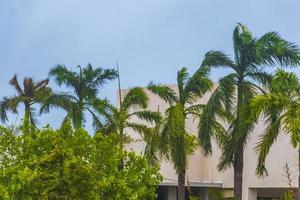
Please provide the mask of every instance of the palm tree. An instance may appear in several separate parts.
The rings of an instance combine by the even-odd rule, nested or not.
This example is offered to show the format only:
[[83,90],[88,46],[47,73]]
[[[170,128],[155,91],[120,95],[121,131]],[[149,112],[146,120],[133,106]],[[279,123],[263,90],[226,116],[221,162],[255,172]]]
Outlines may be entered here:
[[[143,88],[136,87],[129,90],[121,99],[120,106],[116,107],[107,103],[105,106],[98,107],[98,113],[105,118],[104,124],[97,120],[95,125],[98,131],[104,134],[111,134],[116,133],[119,138],[119,146],[121,154],[122,154],[124,147],[124,142],[128,141],[128,136],[126,133],[129,129],[140,133],[143,139],[148,137],[153,127],[149,127],[146,123],[153,125],[160,122],[161,118],[160,114],[157,112],[153,112],[146,109],[148,105],[149,100],[147,95]],[[141,123],[135,122],[133,120],[141,120]]]
[[242,199],[244,148],[253,129],[256,119],[254,118],[249,118],[250,109],[249,105],[250,101],[257,93],[260,89],[259,85],[265,85],[270,82],[271,76],[265,71],[265,67],[271,67],[277,64],[281,66],[291,66],[298,65],[300,59],[298,46],[283,39],[275,32],[269,32],[258,38],[253,37],[251,33],[244,24],[238,24],[234,30],[233,35],[234,58],[233,60],[223,53],[219,51],[211,51],[206,54],[203,62],[203,66],[210,67],[221,67],[231,69],[230,73],[219,80],[219,84],[213,92],[203,112],[199,126],[200,127],[199,136],[200,141],[207,154],[211,153],[211,137],[215,137],[222,151],[222,156],[218,166],[219,170],[224,170],[229,167],[233,166],[234,172],[234,196],[238,199]]
[[[148,162],[149,166],[154,166],[159,164],[162,158],[166,153],[166,152],[162,151],[166,149],[167,148],[164,148],[166,144],[163,142],[165,141],[162,137],[162,129],[165,121],[161,116],[160,119],[156,120],[155,124],[151,127],[148,127],[147,132],[146,134],[143,134],[143,140],[146,144],[144,151],[144,156]],[[157,113],[160,115],[160,112]]]
[[185,174],[187,166],[187,156],[191,154],[195,150],[196,146],[194,145],[193,139],[185,128],[186,124],[186,119],[191,116],[198,117],[203,107],[203,104],[194,104],[196,100],[208,91],[210,91],[213,85],[212,81],[208,77],[208,71],[205,67],[201,67],[190,77],[185,67],[177,72],[177,86],[178,92],[167,86],[150,83],[148,87],[149,90],[164,100],[169,103],[169,107],[166,111],[165,121],[162,126],[161,139],[163,140],[162,144],[162,152],[165,152],[166,156],[172,163],[178,175],[178,200],[185,200]]
[[97,115],[95,113],[95,108],[101,106],[106,102],[97,98],[99,90],[108,81],[113,80],[117,77],[117,72],[113,69],[106,69],[98,68],[94,69],[89,63],[85,68],[78,66],[80,72],[69,70],[63,65],[59,65],[52,69],[49,73],[49,75],[54,77],[59,86],[64,85],[73,89],[74,94],[64,94],[53,96],[47,99],[40,112],[49,112],[50,107],[57,107],[62,108],[68,112],[67,118],[71,118],[73,122],[75,128],[81,128],[85,121],[85,117],[84,112],[87,111],[92,115],[94,122],[99,120]]
[[[271,83],[267,93],[262,94],[255,97],[254,98],[251,103],[252,111],[256,117],[263,114],[266,119],[267,125],[266,129],[260,139],[257,148],[258,153],[259,151],[257,171],[256,171],[259,176],[263,176],[268,174],[265,165],[265,161],[271,147],[276,140],[281,130],[282,131],[290,136],[291,143],[294,148],[298,148],[299,154],[300,155],[300,140],[299,136],[300,130],[300,82],[298,78],[295,74],[290,72],[286,72],[282,70],[277,70]],[[298,199],[300,192],[300,174],[298,177]],[[299,156],[298,164],[300,163],[300,158]],[[300,165],[299,167],[299,174],[300,172]]]
[[16,114],[18,113],[17,107],[21,104],[23,104],[25,109],[24,120],[25,126],[30,124],[34,126],[36,123],[35,114],[35,110],[34,106],[37,104],[43,104],[46,97],[52,95],[52,90],[47,86],[50,80],[46,79],[42,80],[43,81],[36,82],[31,78],[25,78],[23,81],[23,87],[22,89],[15,74],[9,82],[10,85],[13,86],[17,93],[17,95],[11,96],[6,96],[1,100],[0,105],[0,111],[2,123],[8,120],[7,115],[7,111],[10,111]]

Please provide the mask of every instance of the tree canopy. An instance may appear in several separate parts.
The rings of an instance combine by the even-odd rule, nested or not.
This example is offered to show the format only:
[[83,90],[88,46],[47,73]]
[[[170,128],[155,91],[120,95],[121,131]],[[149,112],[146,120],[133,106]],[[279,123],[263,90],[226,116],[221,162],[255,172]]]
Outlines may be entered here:
[[68,113],[65,119],[72,119],[73,124],[75,128],[79,128],[83,127],[85,120],[85,112],[87,112],[92,116],[94,123],[99,120],[99,116],[96,115],[95,109],[102,107],[106,100],[100,100],[98,96],[99,91],[107,82],[115,79],[118,73],[113,69],[93,68],[91,64],[88,64],[84,69],[78,64],[78,71],[69,70],[65,65],[59,65],[53,68],[49,73],[50,76],[55,78],[55,80],[59,86],[64,85],[72,89],[74,93],[65,93],[57,95],[53,95],[49,97],[41,108],[41,112],[49,112],[50,108],[56,107],[64,109]]
[[0,127],[0,195],[2,199],[92,199],[99,200],[130,199],[134,200],[141,199],[155,199],[157,185],[161,182],[161,177],[158,166],[149,166],[144,158],[132,152],[121,154],[124,161],[124,166],[123,170],[119,170],[119,165],[120,157],[117,139],[114,135],[104,136],[100,133],[90,136],[87,132],[82,129],[78,129],[74,130],[69,124],[64,124],[60,129],[54,130],[49,127],[41,129],[36,129],[32,132],[28,133],[24,132],[22,128],[17,131],[11,129]]

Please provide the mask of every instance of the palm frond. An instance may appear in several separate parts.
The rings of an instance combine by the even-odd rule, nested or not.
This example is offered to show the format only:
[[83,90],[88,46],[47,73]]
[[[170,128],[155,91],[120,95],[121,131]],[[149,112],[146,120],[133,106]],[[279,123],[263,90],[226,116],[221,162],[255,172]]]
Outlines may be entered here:
[[[200,117],[198,128],[198,135],[200,142],[200,144],[203,148],[207,154],[211,153],[211,137],[213,137],[215,132],[216,123],[218,120],[222,120],[226,122],[227,120],[228,113],[232,112],[233,108],[233,102],[235,99],[235,86],[236,82],[235,78],[235,74],[231,74],[219,80],[219,84],[212,94],[209,100],[206,104],[204,108]],[[226,110],[226,115],[224,111],[224,110]],[[220,128],[217,129],[220,130]]]
[[277,138],[280,131],[281,125],[281,117],[276,117],[276,120],[273,116],[273,119],[266,129],[265,133],[261,136],[258,143],[256,147],[256,151],[258,152],[258,160],[257,164],[256,173],[260,176],[268,175],[267,169],[266,169],[265,165],[265,161],[268,154],[272,145],[273,145]]
[[74,100],[75,98],[74,96],[68,93],[62,92],[58,93],[53,93],[44,99],[43,98],[42,104],[40,108],[40,114],[47,113],[49,113],[50,109],[53,108],[61,108],[68,112],[71,110],[72,106],[74,106],[75,102]]
[[272,79],[272,75],[267,72],[259,70],[254,70],[256,71],[252,71],[245,74],[245,77],[248,78],[252,79],[253,80],[257,83],[262,84],[264,86],[269,86],[271,83]]
[[232,135],[229,133],[228,137],[223,137],[224,143],[221,147],[222,149],[222,155],[219,160],[219,162],[217,166],[219,171],[223,171],[232,166],[234,162],[236,150],[235,143],[233,143]]
[[23,92],[21,88],[17,79],[17,75],[15,74],[11,80],[9,81],[10,85],[12,85],[16,90],[19,95],[23,95]]
[[272,80],[272,84],[270,89],[272,93],[278,93],[291,97],[292,94],[299,94],[300,84],[299,78],[298,78],[296,74],[282,70],[276,70],[275,74]]
[[53,93],[51,88],[47,87],[40,89],[35,91],[31,99],[31,104],[40,103],[44,102],[44,100],[46,100],[49,96],[53,95],[51,94]]
[[126,111],[132,108],[136,107],[144,109],[147,108],[149,99],[146,93],[143,88],[139,87],[135,87],[135,88],[130,89],[124,98],[122,102],[121,109],[122,110],[126,110]]
[[250,106],[252,116],[253,114],[255,117],[259,117],[262,113],[263,114],[266,116],[272,115],[273,111],[280,112],[283,110],[284,106],[287,102],[288,101],[288,97],[286,97],[280,94],[271,93],[267,93],[269,94],[259,95],[255,96],[251,101]]
[[154,166],[154,165],[159,163],[160,155],[160,148],[159,150],[160,143],[160,138],[152,132],[152,136],[150,133],[150,136],[143,139],[146,143],[145,149],[144,151],[144,155],[147,161],[150,166]]
[[110,108],[106,108],[106,109],[97,110],[98,114],[103,117],[103,121],[101,121],[101,123],[94,124],[95,126],[96,131],[106,135],[119,133],[118,132],[118,127],[119,123],[118,116],[118,112],[115,107],[112,111]]
[[205,109],[205,105],[203,104],[196,104],[191,106],[190,106],[186,108],[185,109],[185,114],[188,115],[192,115],[197,116],[201,115],[201,112],[202,114],[204,107]]
[[91,115],[93,120],[92,125],[94,129],[94,130],[98,130],[103,127],[104,127],[103,121],[101,120],[101,116],[97,114],[99,114],[99,113],[97,109],[94,109],[95,105],[102,106],[103,106],[107,103],[105,101],[105,103],[100,100],[101,99],[96,99],[94,102],[86,103],[83,108],[83,110],[86,110]]
[[177,102],[178,102],[178,98],[176,92],[170,88],[171,87],[155,84],[152,82],[151,81],[147,87],[147,89],[153,93],[153,94],[157,95],[162,99],[170,104]]
[[297,101],[297,103],[291,102],[289,106],[285,110],[282,121],[283,125],[283,132],[287,134],[289,134],[291,143],[294,148],[297,148],[299,144],[300,138],[299,134],[300,132],[300,106]]
[[39,112],[40,114],[47,113],[53,108],[61,108],[67,112],[66,120],[67,119],[72,119],[74,127],[79,128],[84,120],[84,116],[82,108],[80,108],[78,104],[75,100],[76,99],[74,96],[67,93],[55,93],[44,99],[41,103],[40,111]]
[[134,112],[130,114],[129,113],[129,117],[134,116],[138,117],[139,119],[143,120],[152,124],[156,124],[160,123],[160,122],[162,119],[162,117],[160,113],[158,112],[154,112],[147,110],[142,110],[144,111],[140,111]]
[[255,95],[257,95],[257,91],[255,87],[253,87],[253,85],[246,81],[243,82],[243,83],[239,85],[238,92],[241,92],[243,95],[241,99],[238,99],[239,102],[237,103],[236,116],[234,120],[231,123],[229,128],[233,137],[236,149],[235,148],[235,153],[236,153],[247,144],[249,136],[250,136],[258,119],[255,115],[250,115],[251,111],[251,107],[249,106],[250,102]]
[[175,169],[177,172],[183,169],[186,169],[187,163],[187,159],[185,135],[185,127],[184,120],[185,122],[184,110],[183,106],[179,104],[176,105],[169,108],[167,114],[169,115],[165,118],[167,119],[164,130],[164,135],[167,135],[171,147],[170,154],[171,160]]
[[57,66],[51,69],[49,73],[50,76],[55,77],[55,79],[58,84],[59,85],[66,84],[68,86],[73,86],[78,82],[77,73],[72,71],[70,71],[65,67],[67,66],[61,65],[57,65]]
[[167,159],[169,158],[169,152],[170,148],[169,141],[164,137],[162,128],[163,130],[165,120],[161,120],[161,121],[155,124],[155,126],[149,129],[151,131],[147,134],[145,134],[143,140],[144,140],[146,144],[144,152],[144,155],[150,165],[152,166],[158,163],[159,161],[160,160],[164,158]]
[[201,65],[201,67],[209,67],[207,68],[216,67],[224,67],[235,68],[235,66],[231,59],[226,55],[222,52],[218,51],[210,51],[206,53],[203,61]]
[[115,121],[119,114],[120,114],[117,108],[112,105],[111,104],[107,102],[105,105],[97,106],[95,108],[99,114],[99,115],[103,116],[106,120],[107,122],[111,122]]
[[259,153],[258,158],[258,164],[256,169],[256,173],[260,176],[268,175],[265,165],[265,161],[270,149],[272,145],[276,140],[281,128],[283,120],[283,116],[281,114],[287,102],[288,98],[278,93],[269,93],[261,95],[255,96],[251,101],[250,108],[251,106],[251,115],[257,118],[262,114],[266,120],[267,127],[266,128],[263,135],[261,136],[257,146],[255,150]]
[[44,79],[46,80],[43,80],[34,84],[34,90],[37,91],[46,87],[47,87],[47,86],[49,83],[49,79]]
[[17,108],[19,104],[23,102],[23,98],[19,96],[15,96],[11,97],[3,97],[3,98],[0,102],[0,116],[1,120],[3,123],[7,121],[8,120],[7,116],[7,112],[10,111],[16,114],[17,112],[18,114]]
[[295,44],[285,40],[281,38],[279,34],[275,32],[271,32],[267,33],[257,40],[256,44],[260,58],[258,63],[263,63],[261,64],[272,66],[276,64],[280,64],[282,66],[294,66],[299,65],[300,59],[300,53],[299,48]]
[[209,69],[206,67],[200,67],[193,75],[191,78],[189,78],[183,91],[182,90],[181,98],[181,102],[192,103],[195,99],[196,98],[202,97],[205,93],[211,90],[213,86],[213,83],[208,76],[209,76]]
[[[254,40],[251,33],[248,28],[244,24],[238,23],[233,32],[233,48],[235,57],[235,61],[236,65],[240,67],[249,65],[254,59],[255,61],[255,45]],[[239,71],[242,69],[236,68],[235,71]],[[241,70],[245,70],[245,67],[244,69]]]
[[132,122],[128,122],[125,127],[130,128],[138,133],[144,138],[145,136],[146,135],[151,133],[151,129],[145,125],[137,123]]
[[114,80],[117,76],[117,71],[114,69],[105,69],[99,68],[93,69],[90,63],[86,69],[85,67],[84,73],[87,77],[88,75],[92,76],[87,79],[89,80],[93,80],[92,83],[93,86],[102,87],[108,81]]
[[183,93],[184,95],[185,85],[186,85],[189,78],[189,73],[188,75],[187,68],[185,67],[181,68],[177,73],[177,82],[178,90],[179,90],[178,92],[180,97],[180,101],[182,102],[184,101],[183,98],[184,100]]

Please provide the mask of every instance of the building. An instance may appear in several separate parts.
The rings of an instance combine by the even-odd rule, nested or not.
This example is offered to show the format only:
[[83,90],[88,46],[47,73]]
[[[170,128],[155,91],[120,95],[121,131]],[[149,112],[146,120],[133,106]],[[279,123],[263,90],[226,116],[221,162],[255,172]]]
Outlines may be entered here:
[[[289,136],[281,133],[276,142],[272,147],[266,161],[269,175],[264,178],[260,178],[255,175],[255,171],[257,162],[257,154],[255,151],[255,147],[261,133],[263,133],[264,125],[264,121],[261,119],[254,130],[244,152],[243,194],[243,199],[252,200],[265,200],[280,197],[289,189],[289,182],[286,176],[285,169],[287,163],[292,176],[292,186],[297,188],[298,182],[298,151],[291,146]],[[214,141],[213,143],[213,154],[207,157],[203,155],[201,148],[196,151],[194,155],[190,156],[187,174],[188,181],[193,193],[197,194],[203,200],[208,199],[208,188],[217,188],[222,191],[225,197],[233,196],[233,170],[229,169],[223,172],[217,171],[217,164],[221,153]],[[171,164],[162,160],[161,171],[164,179],[159,188],[159,195],[158,199],[168,200],[172,200],[176,199],[177,176]],[[163,112],[168,106],[163,100],[149,92],[150,104],[148,109],[155,111],[158,109]],[[140,141],[136,141],[127,145],[127,148],[138,152],[142,152],[145,144]],[[186,128],[189,132],[196,133],[197,122],[192,119],[188,119]],[[199,103],[205,103],[208,99],[210,94],[206,94],[203,98],[199,100]],[[138,139],[139,135],[128,130],[134,139]]]

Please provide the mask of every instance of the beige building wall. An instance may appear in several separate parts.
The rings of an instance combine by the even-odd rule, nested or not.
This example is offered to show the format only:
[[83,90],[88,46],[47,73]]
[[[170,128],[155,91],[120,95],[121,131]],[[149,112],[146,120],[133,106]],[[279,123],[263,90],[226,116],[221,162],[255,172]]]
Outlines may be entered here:
[[[255,170],[257,162],[257,154],[255,151],[255,147],[264,128],[264,121],[260,120],[249,139],[244,154],[243,193],[243,199],[256,199],[257,192],[259,188],[288,188],[288,182],[285,173],[285,165],[287,162],[292,172],[293,180],[293,186],[297,187],[298,165],[298,151],[291,146],[289,136],[282,134],[279,136],[275,144],[273,145],[267,158],[267,167],[269,176],[262,178],[257,177],[255,174]],[[189,163],[187,173],[190,182],[205,183],[221,183],[223,188],[233,189],[233,172],[232,168],[221,172],[217,171],[217,164],[222,153],[215,142],[213,142],[213,154],[205,157],[200,148],[192,155],[189,158]],[[162,160],[161,167],[161,172],[165,178],[164,182],[177,182],[177,176],[171,163]],[[168,108],[168,104],[156,96],[149,92],[148,92],[150,100],[149,110],[158,111],[164,112]],[[139,140],[139,134],[135,133],[130,130],[127,130],[128,134],[137,141],[127,145],[127,149],[133,150],[142,154],[145,144]],[[192,119],[188,119],[186,128],[189,132],[197,134],[197,123]],[[203,98],[199,100],[199,103],[206,103],[210,95],[211,94],[206,94]],[[123,90],[123,96],[127,91]],[[137,119],[130,119],[136,122]],[[227,194],[231,193],[227,190]]]

